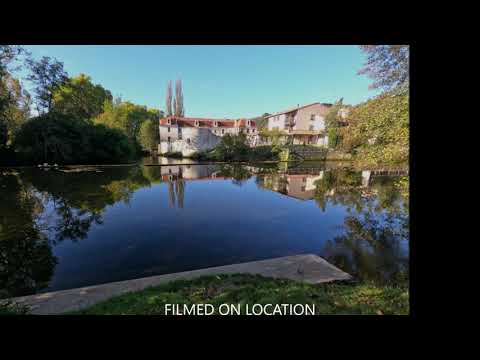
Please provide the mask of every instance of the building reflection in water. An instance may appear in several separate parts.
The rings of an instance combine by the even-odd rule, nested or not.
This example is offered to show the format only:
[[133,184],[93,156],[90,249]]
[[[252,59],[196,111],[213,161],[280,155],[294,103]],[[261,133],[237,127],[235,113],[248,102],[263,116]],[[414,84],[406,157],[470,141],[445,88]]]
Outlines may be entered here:
[[[361,279],[383,281],[408,277],[409,208],[408,203],[408,173],[367,170],[360,171],[336,164],[331,165],[308,162],[296,165],[283,163],[279,165],[247,166],[229,164],[215,165],[195,165],[176,160],[177,165],[169,163],[162,166],[118,167],[104,169],[100,172],[87,171],[76,173],[57,171],[41,172],[34,168],[13,172],[0,172],[0,183],[5,195],[0,203],[0,298],[37,292],[47,287],[56,267],[57,259],[52,248],[65,240],[75,241],[87,238],[92,227],[103,226],[103,215],[113,205],[119,202],[128,204],[137,190],[165,181],[168,191],[167,199],[161,199],[173,207],[184,209],[188,181],[231,180],[235,186],[240,186],[253,177],[248,185],[276,192],[301,201],[313,200],[322,212],[327,212],[327,208],[338,207],[331,216],[341,217],[342,229],[329,237],[318,254],[339,267]],[[315,239],[326,235],[313,226],[305,237]],[[254,206],[258,198],[251,197],[251,204],[242,203],[237,206]],[[294,201],[285,201],[286,205],[298,210]],[[306,206],[301,211],[315,211],[314,207]],[[224,187],[213,187],[209,191],[223,191]],[[318,217],[318,222],[330,221],[326,218]],[[252,219],[264,226],[261,219]],[[262,197],[262,201],[269,201],[269,197]],[[192,185],[189,191],[196,191]]]

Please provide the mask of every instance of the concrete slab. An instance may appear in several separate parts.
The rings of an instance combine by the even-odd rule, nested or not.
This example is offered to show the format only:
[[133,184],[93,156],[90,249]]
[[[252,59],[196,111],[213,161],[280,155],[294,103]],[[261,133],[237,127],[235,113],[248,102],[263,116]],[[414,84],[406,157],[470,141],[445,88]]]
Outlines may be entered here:
[[73,289],[52,292],[14,298],[9,299],[21,305],[29,306],[32,314],[59,314],[69,311],[79,310],[104,300],[129,292],[133,292],[179,279],[190,279],[206,275],[245,273],[262,275],[268,277],[290,279],[315,284],[340,280],[350,280],[352,277],[320,257],[312,254],[290,256],[223,266],[213,267],[190,271],[148,277]]

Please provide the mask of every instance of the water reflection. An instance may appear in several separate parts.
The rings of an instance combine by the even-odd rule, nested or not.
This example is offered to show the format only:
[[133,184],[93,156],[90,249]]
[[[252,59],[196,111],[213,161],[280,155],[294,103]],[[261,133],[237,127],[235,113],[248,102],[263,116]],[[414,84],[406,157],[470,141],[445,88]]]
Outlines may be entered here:
[[[306,162],[299,164],[272,164],[263,166],[215,165],[197,165],[177,162],[159,166],[141,166],[92,169],[80,172],[30,169],[18,171],[3,171],[0,177],[2,199],[0,206],[0,297],[14,296],[38,292],[47,287],[54,273],[59,283],[54,289],[123,279],[145,276],[149,268],[155,274],[305,252],[314,252],[361,279],[379,282],[402,281],[408,277],[408,177],[401,171],[385,173],[369,170],[355,170],[340,163],[333,164]],[[142,227],[136,229],[139,243],[127,246],[121,243],[115,243],[121,222],[114,210],[116,204],[124,204],[125,222],[136,216]],[[74,242],[91,238],[93,234],[108,244],[98,250],[99,260],[91,266],[89,276],[83,268],[89,258],[81,255],[83,247],[57,247],[67,240]],[[225,210],[212,217],[207,217],[229,202],[232,210]],[[157,211],[163,212],[157,221],[151,216]],[[64,270],[69,261],[78,268]],[[166,213],[163,204],[171,211],[180,213]],[[276,193],[283,195],[281,199],[271,195]],[[201,198],[202,203],[188,201]],[[103,226],[107,232],[98,234]],[[67,282],[66,277],[76,277]]]
[[34,293],[46,287],[53,273],[57,259],[53,256],[50,244],[38,221],[44,209],[40,197],[29,184],[24,183],[15,171],[2,171],[0,175],[0,185],[2,197],[0,204],[0,298]]

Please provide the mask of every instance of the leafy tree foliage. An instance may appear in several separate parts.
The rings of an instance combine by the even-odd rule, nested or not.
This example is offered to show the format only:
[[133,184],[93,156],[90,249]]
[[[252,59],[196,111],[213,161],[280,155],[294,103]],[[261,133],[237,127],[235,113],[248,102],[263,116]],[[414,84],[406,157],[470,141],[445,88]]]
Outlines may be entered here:
[[340,137],[338,128],[340,127],[340,122],[339,124],[340,119],[339,112],[343,106],[343,97],[330,108],[325,117],[325,123],[328,130],[328,147],[333,149],[337,147],[341,141],[341,137]]
[[53,110],[60,113],[71,116],[75,118],[89,121],[102,113],[105,102],[112,102],[112,97],[111,93],[100,85],[92,83],[90,77],[84,74],[80,74],[79,76],[68,79],[55,90],[53,94]]
[[339,112],[343,105],[343,98],[342,98],[336,102],[333,106],[331,106],[327,113],[325,117],[325,123],[327,127],[338,127],[339,113]]
[[249,147],[247,141],[246,135],[243,133],[241,133],[237,135],[225,134],[227,135],[223,136],[221,142],[217,146],[215,150],[219,155],[223,159],[228,160],[241,159],[246,157],[249,151]]
[[103,124],[109,128],[118,129],[122,131],[126,134],[133,144],[137,144],[141,126],[144,121],[158,121],[160,114],[157,110],[152,109],[148,109],[144,106],[136,105],[130,102],[122,102],[118,100],[112,103],[108,101],[104,103],[103,112],[94,119],[94,123],[99,124]]
[[409,147],[409,100],[408,95],[393,95],[386,93],[357,106],[353,108],[348,117],[349,127],[342,129],[343,142],[342,146],[345,150],[354,154],[359,162],[365,165],[392,164],[408,163]]
[[364,165],[403,164],[408,163],[409,145],[409,45],[389,45],[375,46],[360,46],[367,55],[367,62],[358,73],[367,75],[375,81],[370,87],[382,89],[383,93],[351,109],[347,119],[349,126],[341,131],[343,138],[343,149],[354,154],[358,163]]
[[12,72],[20,68],[18,61],[21,56],[26,54],[25,50],[20,46],[4,45],[0,45],[0,150],[4,149],[11,141],[14,133],[20,124],[25,121],[29,114],[30,97],[27,91],[22,88],[20,81],[12,76]]
[[23,89],[19,80],[12,77],[9,73],[5,73],[0,80],[0,99],[1,104],[0,115],[0,149],[4,148],[10,144],[16,132],[23,123],[28,119],[30,112],[30,107],[31,99],[29,93]]
[[116,129],[110,129],[103,125],[95,125],[78,121],[74,121],[68,116],[56,113],[48,113],[39,116],[25,123],[20,130],[15,140],[15,146],[27,160],[36,163],[41,163],[45,162],[52,163],[70,164],[120,162],[130,161],[134,154],[134,149],[126,136],[120,131]]
[[154,152],[158,145],[160,140],[158,122],[156,121],[147,121],[149,120],[143,122],[140,128],[139,137],[139,141],[142,147],[145,151]]
[[364,66],[359,72],[359,74],[365,74],[375,81],[369,86],[374,89],[381,89],[388,92],[393,91],[398,94],[404,94],[408,93],[409,81],[409,45],[365,45],[360,47],[367,56],[367,60]]
[[52,109],[54,94],[68,79],[68,75],[63,67],[63,63],[55,59],[48,57],[42,57],[40,60],[28,59],[27,63],[31,71],[27,79],[35,85],[34,91],[36,96],[36,100],[37,110],[42,113],[50,111]]

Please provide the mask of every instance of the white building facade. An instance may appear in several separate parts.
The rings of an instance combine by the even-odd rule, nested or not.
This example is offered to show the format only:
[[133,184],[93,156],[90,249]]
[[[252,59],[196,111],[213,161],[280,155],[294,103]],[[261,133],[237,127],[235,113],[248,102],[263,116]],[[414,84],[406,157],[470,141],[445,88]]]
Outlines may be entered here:
[[158,146],[158,152],[161,154],[172,152],[180,152],[183,156],[187,157],[197,152],[210,150],[217,146],[223,136],[228,134],[235,135],[243,133],[247,136],[247,140],[250,146],[254,146],[257,136],[257,129],[254,121],[246,119],[238,119],[234,120],[228,119],[185,118],[176,117],[169,117],[160,119],[159,126],[160,142]]

